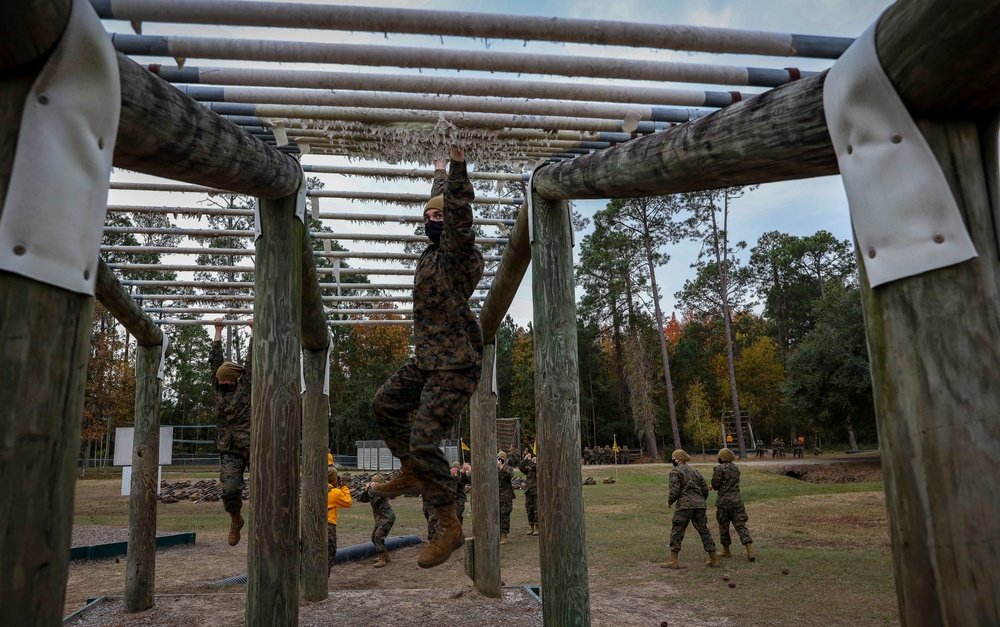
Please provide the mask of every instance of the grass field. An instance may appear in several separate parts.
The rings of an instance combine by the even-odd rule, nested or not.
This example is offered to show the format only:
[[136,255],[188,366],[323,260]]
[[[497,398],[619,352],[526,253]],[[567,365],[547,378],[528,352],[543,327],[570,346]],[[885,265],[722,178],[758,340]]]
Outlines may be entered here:
[[[680,557],[682,569],[676,572],[658,567],[669,555],[670,512],[666,509],[668,465],[654,464],[620,467],[617,484],[601,484],[615,469],[584,467],[584,476],[594,476],[598,485],[584,486],[589,577],[592,595],[629,597],[638,590],[642,599],[669,607],[682,606],[705,618],[707,624],[758,625],[898,625],[883,488],[881,482],[812,484],[776,473],[756,464],[742,464],[744,493],[758,560],[749,564],[734,532],[733,559],[723,559],[718,570],[704,567],[705,556],[697,533],[689,527]],[[502,549],[503,576],[507,585],[537,584],[538,540],[524,537],[526,518],[522,496],[518,491],[512,518],[512,541]],[[223,533],[228,525],[219,503],[181,503],[158,507],[158,529],[165,531],[199,530]],[[78,485],[75,524],[127,525],[127,499],[88,499],[87,478]],[[337,536],[353,541],[366,541],[372,526],[367,506],[342,512]],[[396,499],[397,525],[392,535],[425,532],[419,499]],[[215,477],[211,471],[177,473],[165,468],[164,481]],[[718,543],[713,494],[709,499],[709,527]],[[709,479],[714,465],[696,461],[694,465]],[[91,472],[91,476],[105,485],[108,478]]]

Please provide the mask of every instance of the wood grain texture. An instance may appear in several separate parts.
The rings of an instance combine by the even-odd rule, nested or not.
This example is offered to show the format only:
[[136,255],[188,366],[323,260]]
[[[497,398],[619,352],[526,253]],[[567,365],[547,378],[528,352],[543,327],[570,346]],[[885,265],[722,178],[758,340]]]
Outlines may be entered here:
[[162,393],[162,381],[157,376],[162,349],[161,345],[149,346],[139,345],[136,354],[136,381],[132,468],[129,503],[129,530],[125,590],[125,604],[127,612],[137,612],[153,607],[155,587],[156,523],[158,484],[160,414]]
[[278,199],[296,192],[301,175],[300,168],[295,159],[279,152],[200,104],[122,54],[118,53],[122,92],[121,112],[113,166],[193,184],[204,185],[262,198]]
[[941,163],[979,254],[979,258],[870,289],[862,268],[862,290],[900,612],[902,625],[973,625],[1000,624],[1000,574],[996,539],[1000,533],[1000,477],[993,460],[1000,443],[1000,423],[996,420],[1000,397],[1000,251],[998,244],[997,123],[983,125],[965,122],[923,122],[919,125]]
[[20,0],[16,2],[0,2],[0,71],[22,67],[44,59],[60,40],[68,22],[71,11],[72,0]]
[[328,431],[330,411],[329,397],[323,394],[323,378],[326,371],[327,350],[303,350],[303,361],[306,390],[302,400],[303,407],[302,420],[302,470],[300,534],[302,551],[300,592],[303,600],[313,602],[327,599],[329,582],[327,547],[327,489]]
[[544,623],[551,625],[590,625],[590,614],[582,474],[574,268],[571,245],[571,223],[567,218],[570,208],[568,202],[548,201],[534,194],[534,229],[532,289],[534,326],[536,434],[538,449],[538,502],[540,529],[540,560]]
[[475,551],[473,563],[475,588],[483,595],[495,598],[501,598],[501,570],[499,536],[499,478],[494,453],[498,450],[495,431],[496,409],[496,397],[491,390],[496,346],[488,343],[484,348],[483,363],[481,377],[470,403],[470,430],[472,457],[472,477],[470,506],[472,514],[472,529],[475,542],[467,551]]
[[[304,349],[311,350],[325,349],[329,346],[330,338],[330,332],[326,322],[326,318],[315,260],[308,229],[303,229],[302,256],[302,344]],[[333,263],[340,263],[336,258]]]
[[497,268],[491,287],[481,309],[480,320],[485,344],[494,343],[496,333],[509,309],[531,260],[531,251],[528,239],[527,211],[526,206],[522,206],[508,240],[508,245]]
[[301,419],[300,347],[301,267],[302,223],[294,217],[295,198],[293,194],[276,201],[261,200],[261,236],[256,243],[256,253],[253,352],[254,356],[251,434],[251,494],[249,518],[248,575],[246,622],[247,627],[271,627],[277,625],[296,625],[298,621],[299,571],[299,479]]
[[99,262],[96,280],[95,294],[97,298],[126,329],[131,334],[136,338],[140,346],[158,346],[162,344],[163,335],[160,329],[146,313],[142,311],[132,296],[124,288],[114,273],[107,265],[102,258]]

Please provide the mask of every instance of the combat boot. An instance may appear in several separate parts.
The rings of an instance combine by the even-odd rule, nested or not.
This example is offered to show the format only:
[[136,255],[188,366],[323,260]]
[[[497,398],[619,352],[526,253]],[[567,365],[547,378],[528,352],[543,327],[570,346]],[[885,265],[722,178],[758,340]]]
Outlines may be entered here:
[[732,556],[729,546],[724,546],[721,552],[719,554],[718,552],[718,557],[723,558],[731,558]]
[[747,554],[747,558],[749,562],[754,562],[756,558],[751,544],[745,545]]
[[527,533],[525,534],[529,536],[534,535],[534,533],[535,525],[529,524],[529,527]]
[[504,546],[507,542],[508,534],[506,533],[501,533],[500,536],[500,541],[499,543]]
[[374,564],[374,568],[381,568],[385,566],[388,561],[388,556],[387,552],[378,552],[378,558]]
[[235,546],[240,542],[241,536],[241,530],[244,525],[244,520],[239,512],[229,514],[231,515],[231,525],[228,534],[227,541],[230,546]]
[[706,562],[706,566],[711,567],[718,567],[718,557],[716,551],[708,552],[708,561]]
[[537,536],[539,535],[539,526],[538,524],[534,524],[533,526],[532,524],[532,534],[530,535]]
[[409,464],[408,458],[400,459],[400,470],[398,475],[392,480],[372,487],[371,492],[374,496],[391,498],[402,495],[419,495],[423,493],[424,487],[420,481],[413,474]]
[[671,551],[670,558],[669,562],[660,563],[661,568],[679,569],[679,552]]
[[418,559],[418,565],[422,568],[430,568],[446,562],[454,550],[462,546],[465,541],[462,527],[457,518],[454,503],[450,503],[435,508],[439,522],[438,528],[433,540],[423,549]]

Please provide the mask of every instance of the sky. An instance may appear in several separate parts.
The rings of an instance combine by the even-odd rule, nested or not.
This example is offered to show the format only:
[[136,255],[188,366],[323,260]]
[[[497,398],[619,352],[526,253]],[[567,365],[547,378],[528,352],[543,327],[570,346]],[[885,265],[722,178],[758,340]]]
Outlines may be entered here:
[[[475,6],[456,0],[392,1],[356,1],[343,4],[496,13],[718,27],[801,34],[858,37],[890,3],[885,0],[675,0],[638,0],[610,3],[605,0],[500,0]],[[810,235],[824,229],[840,239],[852,239],[846,196],[839,176],[766,184],[735,202],[730,213],[731,240],[745,240],[751,249],[762,233],[775,230],[799,236]],[[739,56],[534,42],[488,41],[420,36],[306,31],[260,30],[261,37],[411,46],[503,50],[522,52],[624,56],[635,58],[764,67],[794,66],[806,70],[823,70],[831,64],[825,60]],[[662,307],[667,317],[677,308],[674,295],[695,274],[689,265],[695,261],[699,244],[689,241],[666,250],[671,261],[657,271]],[[323,174],[326,189],[427,193],[428,183],[385,182]],[[148,24],[143,26],[143,34],[166,34],[225,37],[250,35],[259,31],[226,27]],[[193,205],[197,201],[177,194],[165,195],[112,192],[109,203],[127,203]],[[509,311],[517,324],[524,326],[532,319],[530,268]],[[407,209],[325,199],[320,202],[323,210],[402,213]],[[607,200],[575,201],[574,208],[588,218],[606,205]],[[347,160],[306,155],[303,164],[348,164]],[[189,60],[188,65],[254,65],[247,62]],[[372,225],[352,226],[334,222],[333,227],[364,231],[383,230]],[[110,32],[132,32],[126,23],[104,22]],[[362,71],[395,74],[413,71],[394,68],[368,68]],[[151,180],[117,170],[113,180]],[[566,81],[570,78],[523,75],[524,80]],[[720,87],[685,84],[664,85],[689,89]],[[590,227],[576,236],[577,243],[590,231]],[[345,240],[349,249],[366,249]],[[386,282],[399,282],[400,277],[387,277]],[[372,262],[355,262],[355,266],[368,266]],[[412,233],[404,227],[395,227],[401,232]],[[168,63],[161,58],[148,61]],[[416,164],[397,164],[408,168]],[[579,255],[579,243],[573,254]]]

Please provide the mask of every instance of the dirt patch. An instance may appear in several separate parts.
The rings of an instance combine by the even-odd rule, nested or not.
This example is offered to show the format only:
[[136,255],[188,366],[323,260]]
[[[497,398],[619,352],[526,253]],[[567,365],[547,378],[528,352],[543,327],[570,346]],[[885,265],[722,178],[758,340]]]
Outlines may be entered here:
[[773,468],[772,472],[816,484],[834,484],[883,481],[881,462],[875,462],[863,462],[820,464],[784,466]]

